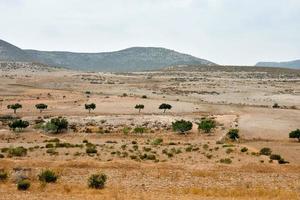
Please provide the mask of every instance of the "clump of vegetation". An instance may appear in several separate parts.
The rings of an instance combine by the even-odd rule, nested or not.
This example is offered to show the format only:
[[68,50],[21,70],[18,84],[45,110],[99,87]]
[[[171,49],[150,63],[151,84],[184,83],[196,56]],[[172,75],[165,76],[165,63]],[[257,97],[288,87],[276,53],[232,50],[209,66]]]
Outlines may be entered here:
[[230,129],[227,134],[228,138],[234,141],[238,140],[240,138],[239,133],[239,129]]
[[23,190],[24,191],[29,189],[31,184],[30,185],[30,181],[26,179],[25,179],[18,181],[17,185],[17,189],[19,190]]
[[54,118],[52,119],[48,122],[46,124],[43,128],[44,128],[44,130],[48,132],[57,134],[63,132],[63,131],[68,129],[68,121],[64,118]]
[[14,113],[15,115],[17,110],[22,108],[22,105],[18,103],[14,104],[12,104],[7,106],[8,109],[10,109],[14,110]]
[[48,169],[43,171],[38,175],[39,180],[46,183],[54,183],[56,182],[58,177],[56,173],[53,171]]
[[125,134],[126,135],[130,133],[131,129],[131,128],[126,126],[127,127],[123,127],[122,131],[124,135]]
[[259,153],[260,155],[264,155],[268,156],[271,155],[272,151],[270,148],[266,147],[265,147],[261,149]]
[[220,159],[220,163],[227,164],[231,164],[232,162],[233,161],[229,158],[224,158],[226,159]]
[[298,130],[291,131],[289,134],[289,138],[293,138],[298,139],[298,142],[300,142],[300,129],[296,129]]
[[278,161],[282,159],[282,157],[280,155],[276,154],[271,154],[270,157],[271,160],[278,160]]
[[165,110],[163,111],[165,114],[166,110],[169,110],[173,107],[169,104],[164,103],[160,105],[159,108],[161,110]]
[[142,98],[145,99],[148,97],[146,95],[142,95]]
[[9,127],[14,131],[19,131],[23,130],[23,129],[28,127],[29,126],[29,122],[28,121],[24,121],[20,119],[21,120],[16,120],[11,123],[8,124]]
[[55,150],[54,148],[50,148],[46,150],[46,154],[47,153],[51,155],[56,155],[60,154],[56,151]]
[[35,105],[36,109],[40,110],[40,113],[42,113],[42,111],[48,108],[48,105],[47,105],[43,103],[39,103],[41,104],[37,104]]
[[247,147],[243,147],[242,149],[241,147],[241,152],[247,152],[248,150],[248,148]]
[[212,119],[206,119],[206,118],[202,120],[200,121],[202,122],[198,123],[198,130],[200,131],[204,131],[206,133],[210,133],[212,129],[214,129],[216,126],[216,121]]
[[183,120],[178,120],[174,122],[172,122],[172,125],[173,131],[178,132],[181,134],[183,134],[191,130],[193,126],[192,122],[188,121],[181,119]]
[[6,171],[2,170],[0,170],[0,181],[6,181],[8,177],[8,173]]
[[141,134],[146,132],[146,128],[141,126],[136,126],[138,127],[135,127],[133,131],[135,132],[133,133],[141,133]]
[[27,149],[21,146],[20,147],[12,148],[14,147],[9,148],[8,151],[8,156],[10,157],[15,157],[13,156],[18,157],[26,156],[27,154]]
[[89,177],[88,182],[88,186],[91,188],[97,189],[101,189],[104,188],[105,184],[107,180],[107,176],[105,174],[101,173],[99,174],[94,174]]
[[96,104],[94,103],[90,103],[92,104],[85,104],[85,109],[89,111],[90,114],[91,110],[97,109],[96,108]]
[[136,107],[134,108],[139,110],[139,114],[141,110],[144,109],[144,105],[142,104],[138,104],[135,106]]
[[227,154],[229,154],[233,152],[234,150],[230,148],[229,147],[226,151]]
[[278,103],[274,103],[272,107],[273,108],[280,108],[279,104]]
[[86,152],[88,154],[93,154],[97,153],[97,149],[95,145],[89,145],[88,147],[87,145]]
[[161,138],[157,138],[153,140],[151,144],[154,145],[161,145],[159,144],[163,143],[163,139]]

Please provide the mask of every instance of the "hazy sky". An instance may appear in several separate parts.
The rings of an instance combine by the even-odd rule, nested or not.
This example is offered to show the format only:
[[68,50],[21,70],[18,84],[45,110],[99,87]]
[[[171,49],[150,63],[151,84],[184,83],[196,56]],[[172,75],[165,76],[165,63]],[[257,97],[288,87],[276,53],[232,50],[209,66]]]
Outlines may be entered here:
[[93,52],[112,51],[134,46],[158,46],[172,49],[183,52],[221,64],[254,64],[258,61],[278,61],[300,59],[300,0],[0,0],[0,38],[23,48],[46,50],[62,50],[84,52]]

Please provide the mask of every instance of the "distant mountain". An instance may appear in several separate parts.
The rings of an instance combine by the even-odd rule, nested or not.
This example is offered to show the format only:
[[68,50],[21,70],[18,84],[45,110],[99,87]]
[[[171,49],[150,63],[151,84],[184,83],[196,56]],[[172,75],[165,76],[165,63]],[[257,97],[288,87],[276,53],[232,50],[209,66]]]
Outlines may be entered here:
[[186,65],[194,64],[201,65],[216,65],[215,63],[189,55],[180,53],[169,49],[153,47],[134,47],[114,52],[92,53],[75,53],[71,52],[49,51],[24,50],[17,47],[4,41],[0,40],[0,60],[7,61],[37,62],[53,66],[67,67],[71,69],[90,71],[110,71],[114,72],[123,71],[137,71],[159,69],[167,66]]
[[270,67],[280,67],[287,68],[300,69],[300,60],[294,60],[296,61],[280,62],[259,62],[255,65],[257,66]]

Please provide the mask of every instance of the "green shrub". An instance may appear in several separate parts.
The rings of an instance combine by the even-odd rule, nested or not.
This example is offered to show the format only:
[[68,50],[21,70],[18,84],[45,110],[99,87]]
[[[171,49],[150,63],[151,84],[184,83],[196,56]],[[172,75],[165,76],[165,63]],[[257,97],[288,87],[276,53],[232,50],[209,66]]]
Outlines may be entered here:
[[192,122],[188,121],[186,121],[182,119],[183,120],[178,121],[180,120],[178,120],[174,122],[172,122],[172,125],[173,131],[178,132],[182,134],[186,133],[186,132],[191,130],[193,126]]
[[282,158],[278,160],[278,163],[281,164],[285,164],[290,163]]
[[212,129],[214,129],[216,127],[216,123],[215,120],[209,119],[205,119],[207,118],[203,119],[199,124],[198,122],[198,130],[201,131],[201,130],[205,132],[206,133],[210,133]]
[[134,128],[134,133],[145,133],[146,132],[146,128],[139,126],[138,126]]
[[23,129],[28,127],[29,126],[29,122],[27,121],[20,120],[17,120],[13,121],[14,122],[8,124],[9,127],[14,131],[21,131]]
[[18,181],[17,185],[17,189],[20,190],[28,190],[30,188],[30,184],[31,185],[29,180],[26,179]]
[[159,144],[163,143],[163,139],[161,138],[157,138],[153,140],[151,144],[154,145],[161,145]]
[[230,148],[228,148],[227,150],[226,148],[226,153],[229,154],[233,152],[234,150]]
[[49,143],[44,146],[47,148],[53,148],[55,146],[51,143]]
[[267,155],[267,156],[271,155],[272,151],[270,148],[265,147],[261,149],[259,153],[261,154],[259,155]]
[[97,150],[95,145],[91,145],[93,146],[87,146],[86,151],[87,154],[93,154],[97,153]]
[[6,171],[2,170],[0,170],[0,181],[4,181],[7,180],[8,176],[8,173]]
[[248,150],[248,148],[247,147],[243,147],[241,150],[241,152],[247,152]]
[[68,129],[68,121],[64,118],[55,118],[51,119],[49,122],[48,121],[44,127],[44,130],[48,132],[57,134],[62,132],[63,131]]
[[18,147],[14,148],[13,147],[9,148],[8,152],[8,156],[11,157],[15,157],[13,156],[19,157],[26,156],[27,154],[27,149],[21,146],[22,147]]
[[46,183],[54,183],[56,182],[58,177],[55,172],[48,169],[43,171],[38,175],[39,180]]
[[130,134],[131,128],[129,127],[124,127],[122,130],[122,131],[126,136],[129,132]]
[[239,129],[230,129],[227,134],[229,139],[234,140],[232,141],[238,140],[240,136],[239,135]]
[[280,155],[276,154],[271,154],[270,157],[271,160],[278,160],[282,159]]
[[91,188],[100,189],[104,188],[107,178],[107,176],[105,174],[101,173],[99,174],[94,174],[89,177],[88,182],[88,186]]
[[291,131],[289,134],[289,138],[293,138],[298,139],[298,142],[300,142],[300,129],[296,129],[298,130]]
[[220,163],[227,164],[231,164],[232,162],[233,161],[229,158],[224,158],[226,159],[220,159]]

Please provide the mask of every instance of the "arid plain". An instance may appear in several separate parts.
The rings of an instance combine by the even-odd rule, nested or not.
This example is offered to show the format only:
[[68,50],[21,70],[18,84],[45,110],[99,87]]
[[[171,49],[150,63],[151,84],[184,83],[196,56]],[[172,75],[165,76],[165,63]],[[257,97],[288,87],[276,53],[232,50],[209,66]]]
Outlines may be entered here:
[[[200,67],[195,66],[168,68],[164,70],[132,73],[111,73],[81,72],[36,65],[25,67],[19,63],[0,68],[0,147],[3,158],[0,158],[0,169],[8,172],[9,179],[0,183],[0,199],[117,199],[300,199],[300,144],[297,140],[289,138],[289,132],[300,128],[300,70],[250,67]],[[39,128],[39,124],[59,116],[68,119],[69,129],[63,133],[55,134],[48,133]],[[107,175],[107,183],[102,190],[89,189],[87,185],[88,177],[95,172],[101,172]],[[44,169],[54,170],[59,175],[58,182],[46,185],[37,180],[37,174]],[[172,122],[183,119],[193,122],[193,129],[186,134],[175,133],[172,129]],[[8,127],[9,119],[18,117],[29,122],[30,126],[22,131],[15,133]],[[217,126],[208,134],[199,131],[197,123],[204,118],[210,118],[216,120]],[[26,191],[17,191],[15,179],[20,175],[28,177],[32,186]],[[277,160],[271,160],[269,156],[260,154],[261,148],[270,148],[273,154],[278,154],[289,163],[279,164]],[[20,157],[8,155],[5,149],[21,146],[27,149],[27,154]],[[229,129],[238,129],[240,137],[237,141],[231,141],[226,137]],[[16,103],[22,104],[22,109],[18,109],[16,114],[6,106]],[[86,153],[87,144],[92,144],[96,147],[97,153]],[[34,106],[40,103],[48,104],[48,109],[41,112]],[[96,103],[96,109],[89,113],[85,108],[85,104]],[[171,104],[172,108],[164,113],[159,107],[163,103]],[[134,107],[138,104],[143,104],[144,108],[140,112]],[[278,108],[272,108],[277,102]]]

